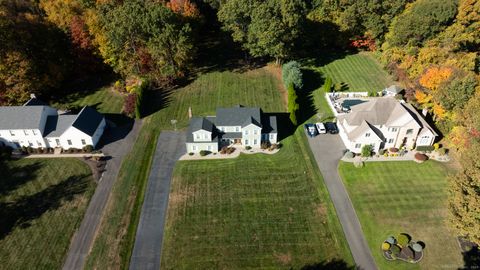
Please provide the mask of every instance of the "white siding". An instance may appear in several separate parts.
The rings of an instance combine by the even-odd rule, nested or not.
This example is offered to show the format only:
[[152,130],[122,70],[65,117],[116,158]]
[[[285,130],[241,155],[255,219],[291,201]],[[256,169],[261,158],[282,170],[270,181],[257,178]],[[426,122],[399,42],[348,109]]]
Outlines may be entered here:
[[249,146],[259,148],[261,145],[261,128],[255,125],[251,124],[242,129],[242,144],[246,146]]
[[198,153],[203,150],[214,152],[218,152],[218,143],[216,142],[213,142],[209,143],[186,143],[187,151],[189,153]]
[[197,142],[207,142],[212,140],[211,132],[209,132],[205,130],[199,130],[192,133],[193,135],[193,140]]

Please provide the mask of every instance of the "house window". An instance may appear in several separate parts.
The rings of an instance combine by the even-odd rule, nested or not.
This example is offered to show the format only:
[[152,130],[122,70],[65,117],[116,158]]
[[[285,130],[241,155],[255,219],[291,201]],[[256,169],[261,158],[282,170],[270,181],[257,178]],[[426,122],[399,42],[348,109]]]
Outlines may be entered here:
[[197,148],[194,144],[192,147],[192,151],[196,151],[197,149]]
[[393,143],[394,139],[392,138],[391,137],[388,141],[389,144]]
[[406,132],[407,135],[413,134],[413,129],[408,129]]
[[252,144],[257,145],[257,139],[254,139],[254,143]]
[[361,144],[359,143],[358,142],[355,146],[356,150],[357,149],[361,148]]
[[391,127],[393,128],[389,128],[391,132],[397,132],[398,130],[398,128],[395,128]]
[[15,136],[15,133],[11,130],[10,129],[10,134],[11,136]]
[[245,135],[248,135],[249,134],[248,130],[245,130]]
[[239,127],[235,127],[235,130],[236,132],[240,132],[240,128]]
[[37,132],[34,130],[32,130],[33,135],[37,135]]
[[371,134],[370,133],[366,133],[365,136],[366,137],[370,137]]
[[71,140],[67,140],[68,145],[72,145],[72,141]]
[[196,139],[200,139],[200,135],[198,134],[196,134]]
[[29,146],[32,147],[33,145],[33,143],[29,141],[28,142]]
[[82,145],[86,145],[86,143],[85,139],[81,139],[81,141]]
[[254,130],[254,135],[257,135],[258,133],[258,131],[256,130]]
[[273,140],[274,138],[274,134],[270,134],[270,139]]
[[27,130],[24,130],[24,134],[27,135],[29,135]]
[[204,139],[208,139],[208,134],[204,134]]
[[42,146],[42,143],[39,141],[37,141],[37,145],[40,146]]
[[60,140],[59,139],[55,139],[57,147],[58,146],[60,145]]
[[246,138],[245,143],[247,146],[249,142],[248,143],[248,139],[247,140]]
[[212,149],[211,145],[208,145],[207,148],[208,151],[211,151]]

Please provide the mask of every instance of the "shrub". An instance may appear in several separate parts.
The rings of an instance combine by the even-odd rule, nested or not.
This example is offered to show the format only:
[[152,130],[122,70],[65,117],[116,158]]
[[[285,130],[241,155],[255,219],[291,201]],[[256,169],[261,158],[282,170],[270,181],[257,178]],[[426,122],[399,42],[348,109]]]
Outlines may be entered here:
[[124,100],[123,108],[122,110],[124,114],[130,117],[133,117],[135,112],[136,94],[134,93],[127,95]]
[[83,151],[87,153],[91,153],[94,149],[92,145],[87,145],[83,147]]
[[397,256],[400,254],[401,250],[401,248],[400,247],[396,245],[392,245],[392,247],[390,249],[392,253],[392,255],[396,257]]
[[347,151],[344,155],[345,158],[351,159],[355,157],[355,154],[353,152],[349,151]]
[[378,95],[379,94],[375,91],[369,91],[368,94],[369,97],[377,97]]
[[46,148],[42,148],[41,150],[43,154],[47,154],[48,153],[48,149]]
[[262,142],[261,145],[261,149],[265,149],[263,150],[270,148],[271,145],[270,142]]
[[324,91],[327,92],[331,92],[332,88],[332,81],[331,77],[327,77],[325,81],[324,87]]
[[428,156],[424,154],[420,153],[417,153],[414,155],[415,159],[416,160],[422,162],[427,160],[428,158]]
[[391,245],[389,243],[385,242],[382,244],[382,250],[386,251],[390,249]]
[[247,150],[251,150],[253,148],[250,146],[246,146],[245,149]]
[[228,147],[225,146],[221,148],[220,153],[221,154],[226,154],[227,152]]
[[440,148],[439,150],[438,148],[438,153],[443,156],[444,155],[446,155],[448,151],[446,148]]
[[438,143],[435,143],[433,146],[435,151],[436,150],[437,150],[442,146]]
[[434,146],[417,146],[416,149],[417,151],[424,152],[430,152],[434,150],[435,149]]
[[298,98],[295,90],[292,83],[287,88],[288,100],[288,104],[287,109],[290,114],[290,117],[289,117],[291,121],[294,126],[297,126],[297,116],[299,109]]
[[200,156],[205,156],[211,153],[210,151],[205,150],[201,150],[200,152]]
[[397,244],[401,246],[403,248],[407,246],[410,241],[409,237],[407,235],[402,233],[403,234],[398,235],[397,240]]
[[379,155],[384,155],[386,152],[386,150],[384,149],[380,149],[378,152]]
[[398,152],[400,150],[398,148],[392,147],[393,148],[389,148],[389,152],[394,153]]
[[291,61],[287,63],[285,63],[282,67],[282,79],[285,86],[287,88],[291,85],[292,85],[297,89],[301,89],[303,86],[303,78],[301,70],[301,67],[299,63],[295,61]]
[[361,156],[364,157],[371,157],[373,148],[372,146],[367,144],[368,145],[364,145],[361,150]]
[[192,152],[189,153],[190,157],[191,156],[195,154]]
[[355,163],[354,161],[354,166],[357,168],[363,168],[364,166],[364,162],[362,161],[356,161]]

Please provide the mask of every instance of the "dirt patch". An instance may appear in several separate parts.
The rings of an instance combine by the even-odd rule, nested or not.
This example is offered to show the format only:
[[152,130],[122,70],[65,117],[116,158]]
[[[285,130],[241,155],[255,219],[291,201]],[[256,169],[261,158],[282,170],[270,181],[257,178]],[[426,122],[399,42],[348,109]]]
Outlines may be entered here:
[[325,217],[327,214],[327,210],[328,212],[326,205],[323,203],[316,205],[314,209],[315,213],[316,216],[319,217]]
[[283,103],[285,108],[287,108],[288,100],[288,96],[287,91],[284,86],[282,82],[282,71],[281,66],[278,66],[274,64],[271,63],[264,67],[265,70],[276,78],[278,82],[277,87],[281,95]]
[[[169,208],[174,209],[178,208],[181,205],[186,202],[188,198],[194,196],[195,192],[194,193],[195,188],[191,188],[193,189],[187,189],[176,191],[172,191],[169,196]],[[173,180],[172,178],[172,182],[178,181],[174,178]]]
[[278,261],[284,265],[286,265],[290,264],[292,260],[292,256],[290,252],[286,252],[288,253],[275,253],[274,255],[277,259]]

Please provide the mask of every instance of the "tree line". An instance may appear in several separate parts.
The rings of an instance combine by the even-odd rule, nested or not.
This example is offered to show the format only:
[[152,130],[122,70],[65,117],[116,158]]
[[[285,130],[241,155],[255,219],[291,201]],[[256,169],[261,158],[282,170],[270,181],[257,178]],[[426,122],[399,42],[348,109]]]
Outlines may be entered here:
[[[110,69],[124,78],[140,78],[159,83],[185,77],[195,66],[196,54],[201,47],[199,43],[210,27],[219,24],[249,57],[269,59],[278,63],[307,58],[322,59],[333,53],[354,50],[374,51],[387,70],[406,87],[405,98],[419,109],[426,109],[432,115],[437,127],[451,147],[457,149],[462,168],[452,179],[450,206],[452,223],[459,233],[480,244],[480,164],[476,158],[480,153],[480,114],[476,111],[480,104],[479,62],[480,32],[480,1],[470,0],[205,0],[0,0],[0,104],[18,104],[26,100],[30,93],[42,94],[63,93],[59,89],[65,80],[96,74],[99,70]],[[292,100],[296,99],[294,88],[299,86],[293,84],[286,85]],[[299,108],[292,106],[289,110],[293,118]]]

